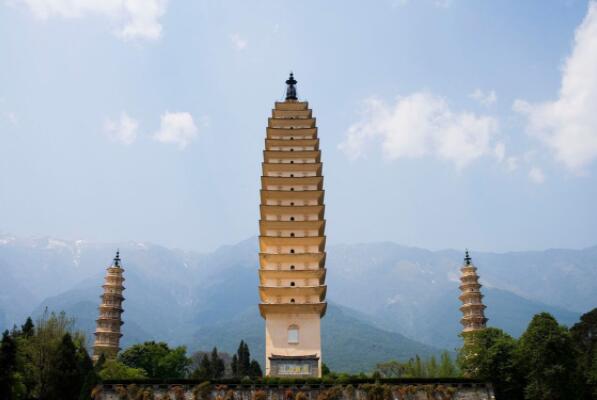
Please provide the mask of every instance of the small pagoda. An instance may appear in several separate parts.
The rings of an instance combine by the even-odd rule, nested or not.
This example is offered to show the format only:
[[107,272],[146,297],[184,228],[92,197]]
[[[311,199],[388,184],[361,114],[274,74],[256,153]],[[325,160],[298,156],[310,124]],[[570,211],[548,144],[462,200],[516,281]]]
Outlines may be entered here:
[[485,316],[484,311],[486,307],[483,303],[483,296],[481,292],[482,285],[479,282],[479,277],[477,273],[477,269],[474,265],[467,249],[465,253],[464,263],[461,269],[461,275],[460,279],[461,283],[459,287],[461,292],[459,298],[462,302],[460,309],[463,315],[460,321],[463,326],[462,334],[466,338],[467,335],[485,329],[488,320]]
[[315,118],[307,102],[298,100],[296,88],[297,82],[292,73],[286,82],[286,96],[284,101],[276,102],[267,126],[261,182],[259,277],[260,313],[265,320],[266,338],[266,376],[321,377],[321,347],[320,320],[326,312],[325,259],[325,238],[324,198],[321,154]]
[[123,294],[124,288],[123,284],[124,280],[123,274],[124,270],[121,265],[121,261],[119,251],[117,251],[112,265],[108,266],[101,298],[101,303],[99,307],[99,316],[96,322],[95,340],[93,348],[93,358],[95,362],[103,354],[106,359],[111,359],[115,358],[120,350],[121,326],[123,325],[122,316],[123,311],[122,304],[124,300]]

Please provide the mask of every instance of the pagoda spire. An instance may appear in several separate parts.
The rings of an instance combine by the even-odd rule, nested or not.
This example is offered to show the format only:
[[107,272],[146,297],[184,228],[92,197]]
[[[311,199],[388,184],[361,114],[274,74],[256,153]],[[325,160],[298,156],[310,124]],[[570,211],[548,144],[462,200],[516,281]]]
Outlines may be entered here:
[[123,311],[122,304],[124,298],[122,294],[125,289],[123,285],[124,279],[123,274],[124,270],[121,265],[120,253],[118,249],[112,265],[108,266],[103,287],[103,293],[100,297],[102,301],[99,307],[99,316],[96,322],[95,340],[93,348],[93,358],[96,362],[102,354],[108,359],[115,358],[120,349],[119,344],[121,336],[122,338],[121,327],[123,325],[122,316]]
[[477,273],[477,269],[473,263],[467,248],[465,252],[464,264],[461,268],[461,275],[460,279],[461,283],[460,288],[461,294],[459,298],[462,302],[460,309],[463,315],[460,321],[463,326],[462,334],[467,334],[471,332],[476,332],[485,329],[488,320],[485,316],[484,311],[486,307],[483,303],[483,296],[480,290],[482,286],[479,282],[479,277]]
[[114,259],[114,264],[112,264],[116,267],[120,267],[120,263],[121,259],[120,260],[120,255],[119,248],[116,253],[116,255]]
[[286,81],[287,86],[286,95],[286,100],[298,100],[295,86],[298,82],[294,79],[293,72],[290,72],[289,78]]

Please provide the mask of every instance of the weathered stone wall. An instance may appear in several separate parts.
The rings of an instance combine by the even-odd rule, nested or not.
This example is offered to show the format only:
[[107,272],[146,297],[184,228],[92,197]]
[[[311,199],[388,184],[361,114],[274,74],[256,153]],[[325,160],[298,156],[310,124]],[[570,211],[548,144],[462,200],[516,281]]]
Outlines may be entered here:
[[189,383],[171,384],[143,384],[107,383],[97,388],[94,400],[495,400],[491,384],[475,382],[437,382],[419,383],[376,383],[331,385],[327,384],[281,385],[222,385],[216,384],[208,386]]

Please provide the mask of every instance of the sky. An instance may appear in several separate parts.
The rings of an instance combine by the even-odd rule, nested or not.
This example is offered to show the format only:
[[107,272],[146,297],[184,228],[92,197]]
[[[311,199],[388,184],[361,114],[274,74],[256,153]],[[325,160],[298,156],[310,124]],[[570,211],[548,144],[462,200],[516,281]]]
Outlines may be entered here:
[[0,234],[100,241],[147,241],[166,246],[205,252],[258,235],[260,174],[266,123],[275,101],[283,98],[288,72],[294,70],[299,97],[310,102],[319,128],[326,189],[326,233],[329,244],[386,241],[432,249],[456,248],[499,252],[553,248],[581,248],[597,244],[597,1],[577,0],[523,1],[425,0],[333,1],[117,0],[0,0]]

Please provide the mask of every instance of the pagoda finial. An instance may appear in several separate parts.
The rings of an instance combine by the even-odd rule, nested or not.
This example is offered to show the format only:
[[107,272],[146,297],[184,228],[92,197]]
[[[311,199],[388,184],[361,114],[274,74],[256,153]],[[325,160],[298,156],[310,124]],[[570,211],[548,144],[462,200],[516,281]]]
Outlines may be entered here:
[[291,70],[288,80],[286,80],[287,87],[286,94],[286,100],[297,100],[296,87],[294,86],[298,83],[297,82],[294,78],[293,73]]
[[119,253],[119,249],[117,249],[116,255],[114,259],[114,266],[119,267],[120,267],[120,261],[121,261]]
[[465,256],[464,260],[466,265],[471,265],[471,260],[472,260],[469,254],[469,253],[468,249],[465,249]]

